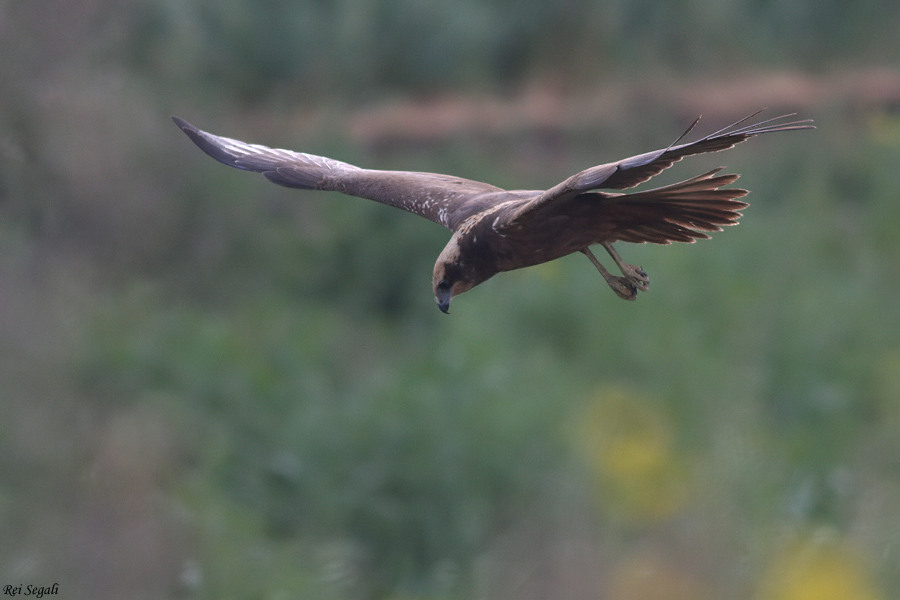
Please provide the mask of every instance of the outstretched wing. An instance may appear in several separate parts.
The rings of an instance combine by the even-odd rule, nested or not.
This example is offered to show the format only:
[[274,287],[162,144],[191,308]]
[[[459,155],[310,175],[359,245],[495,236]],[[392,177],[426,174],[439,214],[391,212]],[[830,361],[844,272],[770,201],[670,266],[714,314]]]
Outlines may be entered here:
[[810,119],[800,120],[789,120],[795,113],[786,114],[749,125],[743,125],[763,111],[758,111],[730,125],[693,142],[678,144],[699,123],[699,116],[673,144],[666,148],[634,156],[615,162],[591,167],[570,177],[521,207],[515,217],[573,198],[581,193],[597,189],[625,189],[633,187],[648,180],[687,156],[703,153],[725,150],[751,137],[762,134],[783,131],[815,128]]
[[422,216],[452,230],[461,221],[484,207],[477,197],[502,189],[491,185],[448,175],[430,173],[363,169],[347,163],[324,157],[281,149],[277,149],[210,134],[174,116],[174,121],[194,143],[213,158],[231,167],[261,173],[274,183],[288,187],[342,192],[349,195],[366,198]]

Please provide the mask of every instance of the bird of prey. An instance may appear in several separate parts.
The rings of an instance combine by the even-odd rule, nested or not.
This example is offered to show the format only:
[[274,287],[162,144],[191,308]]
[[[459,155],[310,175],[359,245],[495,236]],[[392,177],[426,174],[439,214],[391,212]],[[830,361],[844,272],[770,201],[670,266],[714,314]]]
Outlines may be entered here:
[[[433,294],[440,311],[447,313],[452,299],[499,273],[548,262],[576,252],[585,254],[615,293],[626,300],[635,300],[639,291],[648,290],[649,278],[642,268],[625,263],[613,247],[614,242],[669,244],[709,238],[708,233],[736,223],[747,203],[739,200],[748,190],[723,187],[739,179],[737,174],[720,174],[722,167],[672,185],[630,193],[599,191],[628,189],[648,180],[687,156],[727,149],[751,137],[767,133],[813,128],[812,120],[796,120],[793,113],[748,124],[760,111],[692,142],[681,143],[699,122],[699,118],[673,143],[664,148],[582,170],[547,190],[505,190],[486,183],[443,174],[365,169],[330,158],[243,142],[205,132],[177,117],[172,119],[198,147],[215,159],[231,167],[258,172],[276,184],[292,188],[335,191],[372,200],[420,215],[449,229],[453,233],[433,268]],[[619,268],[622,276],[610,274],[589,248],[601,244]]]

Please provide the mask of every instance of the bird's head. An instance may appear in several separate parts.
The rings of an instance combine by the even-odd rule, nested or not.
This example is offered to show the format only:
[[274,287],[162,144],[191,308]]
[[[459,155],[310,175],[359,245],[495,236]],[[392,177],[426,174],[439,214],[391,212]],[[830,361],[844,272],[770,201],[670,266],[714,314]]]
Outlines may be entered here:
[[471,289],[480,282],[473,274],[462,258],[459,246],[454,238],[444,249],[436,262],[433,272],[433,288],[435,300],[439,309],[448,314],[450,303],[453,297]]

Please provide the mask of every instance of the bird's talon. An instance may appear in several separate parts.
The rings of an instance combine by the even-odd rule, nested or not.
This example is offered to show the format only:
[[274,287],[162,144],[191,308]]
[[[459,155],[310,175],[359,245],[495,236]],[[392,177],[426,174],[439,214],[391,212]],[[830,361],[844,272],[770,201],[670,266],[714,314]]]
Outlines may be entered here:
[[612,277],[608,282],[612,290],[620,297],[626,300],[635,300],[638,293],[638,289],[629,279],[622,277]]
[[649,287],[650,281],[649,277],[642,267],[638,267],[627,265],[623,270],[626,279],[632,283],[639,291],[646,291]]

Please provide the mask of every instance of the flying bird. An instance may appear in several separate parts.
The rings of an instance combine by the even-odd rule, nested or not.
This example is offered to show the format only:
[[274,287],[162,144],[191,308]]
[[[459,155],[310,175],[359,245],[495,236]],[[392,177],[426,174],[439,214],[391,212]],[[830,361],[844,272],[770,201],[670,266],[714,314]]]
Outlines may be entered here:
[[[547,190],[505,190],[486,183],[443,174],[365,169],[326,157],[249,143],[205,132],[177,117],[172,118],[185,134],[208,155],[229,166],[259,173],[278,185],[303,189],[335,191],[372,200],[417,214],[446,227],[453,233],[433,266],[433,292],[438,308],[447,314],[452,299],[501,272],[544,263],[577,252],[586,255],[618,297],[634,301],[639,291],[648,290],[649,278],[643,268],[625,263],[612,245],[617,242],[668,244],[675,241],[691,243],[738,221],[747,203],[739,200],[748,190],[724,187],[739,179],[737,174],[721,174],[721,167],[672,185],[630,193],[603,191],[629,189],[652,178],[686,156],[724,150],[759,134],[814,128],[810,119],[796,120],[793,113],[748,124],[760,111],[692,142],[681,143],[700,121],[699,116],[676,141],[664,148],[582,170]],[[621,271],[621,276],[611,274],[590,250],[591,245],[602,245]]]

